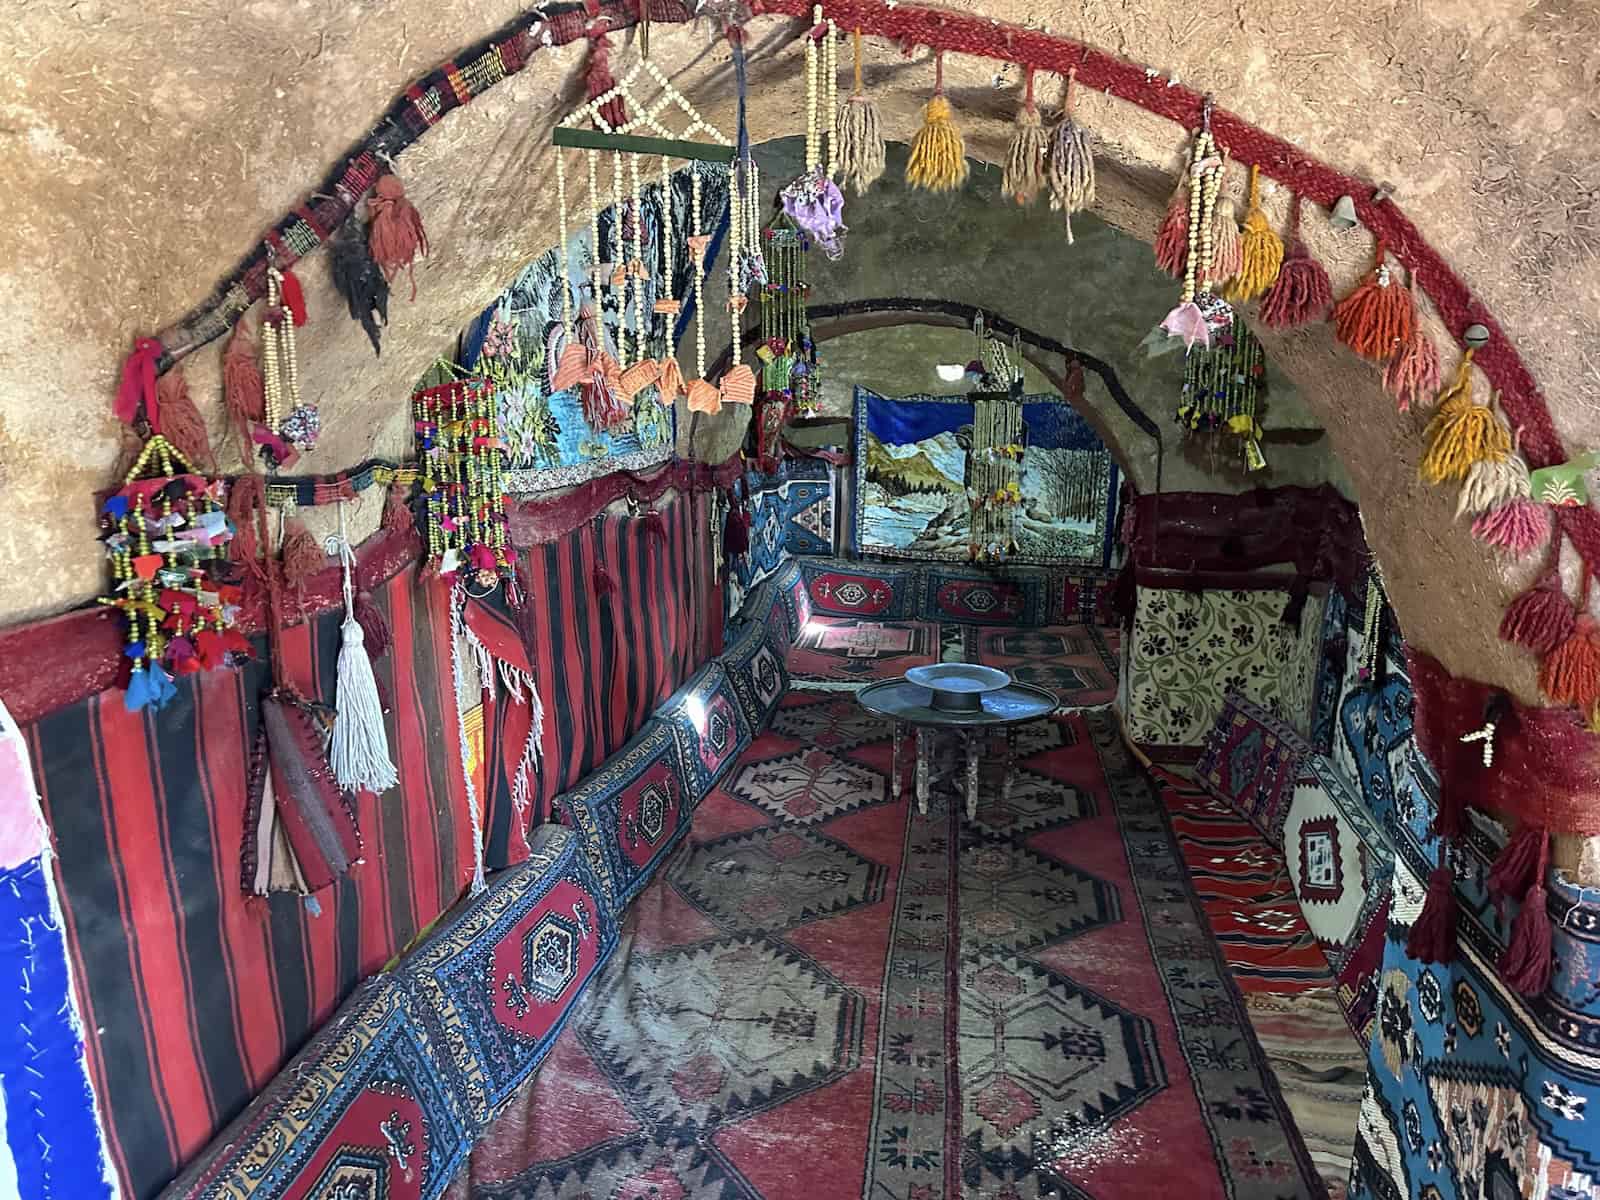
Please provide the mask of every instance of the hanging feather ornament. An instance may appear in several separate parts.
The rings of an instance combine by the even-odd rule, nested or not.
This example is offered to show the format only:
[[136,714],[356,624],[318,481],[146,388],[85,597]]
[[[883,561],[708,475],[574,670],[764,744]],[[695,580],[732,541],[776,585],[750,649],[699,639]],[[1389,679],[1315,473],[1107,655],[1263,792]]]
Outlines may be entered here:
[[415,299],[414,261],[419,257],[427,257],[430,246],[420,214],[407,197],[402,183],[394,173],[385,173],[379,177],[368,200],[369,223],[368,242],[372,258],[390,283],[401,270],[406,270],[411,286],[411,300]]
[[1263,325],[1282,331],[1323,319],[1332,305],[1331,283],[1324,267],[1310,252],[1300,234],[1301,197],[1297,192],[1291,201],[1289,242],[1276,279],[1262,297],[1259,312]]
[[1067,244],[1072,245],[1074,241],[1071,219],[1073,213],[1084,210],[1093,204],[1095,196],[1095,166],[1089,132],[1075,120],[1075,95],[1076,67],[1068,71],[1061,116],[1050,138],[1046,159],[1051,209],[1063,213]]
[[380,326],[387,323],[389,282],[373,257],[367,242],[352,221],[346,223],[332,244],[331,271],[334,285],[346,301],[351,319],[358,321],[369,338],[376,355],[381,353]]
[[1415,308],[1410,291],[1396,282],[1386,261],[1387,247],[1380,238],[1375,247],[1375,266],[1366,279],[1348,296],[1336,305],[1333,314],[1336,336],[1359,355],[1377,362],[1385,362],[1411,338],[1416,326]]
[[1045,153],[1048,141],[1034,97],[1035,73],[1033,67],[1026,68],[1024,99],[1014,118],[1014,130],[1003,167],[1002,192],[1016,204],[1026,206],[1036,200],[1045,183]]
[[1419,466],[1420,478],[1430,483],[1465,480],[1475,463],[1502,461],[1511,451],[1511,435],[1503,420],[1490,407],[1474,403],[1471,379],[1472,348],[1468,348],[1463,356],[1454,381],[1440,396],[1440,406],[1425,430],[1426,450]]
[[1271,226],[1260,204],[1259,183],[1259,165],[1252,164],[1250,174],[1249,203],[1241,239],[1241,266],[1223,293],[1228,300],[1236,302],[1251,300],[1263,294],[1278,277],[1284,254],[1284,244]]
[[852,94],[836,115],[835,135],[842,183],[858,194],[863,193],[879,180],[885,171],[886,152],[875,102],[864,93],[862,77],[862,31],[858,28],[853,31],[854,83]]
[[[1213,211],[1212,222],[1212,256],[1206,279],[1215,290],[1221,288],[1241,271],[1243,264],[1243,245],[1233,198],[1225,189],[1221,189]],[[1221,183],[1225,184],[1230,154],[1225,150],[1223,156]]]
[[910,186],[936,192],[953,190],[963,185],[969,174],[962,135],[953,118],[952,110],[943,90],[943,50],[935,51],[936,81],[934,92],[923,111],[923,124],[914,136],[907,165],[906,180]]

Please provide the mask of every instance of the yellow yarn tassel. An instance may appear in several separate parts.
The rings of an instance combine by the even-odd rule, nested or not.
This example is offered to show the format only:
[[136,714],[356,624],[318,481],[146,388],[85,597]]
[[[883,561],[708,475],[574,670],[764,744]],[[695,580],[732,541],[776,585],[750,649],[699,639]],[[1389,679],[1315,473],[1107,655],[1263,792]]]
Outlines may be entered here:
[[1224,290],[1225,297],[1232,301],[1247,301],[1264,293],[1277,278],[1284,256],[1284,243],[1272,228],[1260,204],[1259,195],[1259,167],[1251,165],[1249,207],[1241,237],[1242,266]]
[[1511,452],[1511,435],[1504,423],[1490,407],[1473,403],[1471,369],[1473,351],[1469,348],[1463,356],[1454,380],[1440,395],[1440,405],[1424,432],[1428,445],[1419,467],[1419,475],[1425,482],[1436,484],[1452,480],[1464,480],[1475,463],[1502,460]]
[[905,178],[911,186],[933,191],[945,191],[957,189],[966,181],[969,170],[965,156],[963,136],[954,122],[951,108],[942,91],[942,52],[936,58],[936,90],[924,109],[924,123],[913,139]]

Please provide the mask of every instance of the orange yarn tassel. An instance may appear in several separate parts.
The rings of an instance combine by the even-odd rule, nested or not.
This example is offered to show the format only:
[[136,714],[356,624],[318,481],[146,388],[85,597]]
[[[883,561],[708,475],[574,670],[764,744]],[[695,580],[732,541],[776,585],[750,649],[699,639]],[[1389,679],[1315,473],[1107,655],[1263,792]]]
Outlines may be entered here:
[[1376,248],[1376,265],[1367,279],[1335,307],[1333,316],[1337,337],[1358,354],[1375,361],[1386,361],[1410,339],[1416,324],[1415,308],[1409,290],[1396,282],[1386,262],[1387,247],[1380,240]]
[[181,368],[175,367],[159,378],[157,386],[159,426],[155,431],[164,435],[174,448],[196,468],[216,474],[216,464],[205,423],[191,397]]
[[290,587],[300,588],[322,570],[328,563],[327,555],[302,521],[296,520],[290,522],[282,550],[282,566],[285,580]]
[[1539,674],[1540,687],[1551,700],[1557,703],[1574,705],[1587,714],[1600,700],[1600,633],[1593,618],[1586,612],[1576,618],[1572,634],[1543,660]]
[[235,326],[224,353],[223,372],[225,404],[236,440],[241,463],[248,467],[253,460],[254,448],[250,433],[250,424],[265,421],[264,385],[255,344],[241,319]]
[[1441,367],[1438,352],[1432,341],[1422,329],[1420,322],[1416,322],[1410,336],[1383,371],[1383,386],[1397,400],[1399,412],[1408,412],[1412,404],[1425,406],[1434,402],[1440,385]]
[[411,300],[415,299],[414,261],[418,257],[427,257],[429,250],[429,242],[419,213],[407,198],[401,181],[394,174],[385,174],[378,179],[368,203],[370,216],[369,231],[369,246],[374,260],[383,272],[386,279],[392,282],[401,269],[407,270],[411,284]]

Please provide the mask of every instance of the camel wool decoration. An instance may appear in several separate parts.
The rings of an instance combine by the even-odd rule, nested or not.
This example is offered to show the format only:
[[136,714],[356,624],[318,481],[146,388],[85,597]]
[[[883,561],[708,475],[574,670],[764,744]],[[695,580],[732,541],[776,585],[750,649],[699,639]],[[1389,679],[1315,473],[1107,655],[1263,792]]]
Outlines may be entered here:
[[834,134],[842,182],[858,195],[869,189],[884,175],[886,161],[885,146],[875,102],[863,92],[861,32],[858,27],[853,34],[854,64],[854,88],[846,104],[837,111]]
[[1441,367],[1437,350],[1431,338],[1422,330],[1420,322],[1415,322],[1412,332],[1385,368],[1383,374],[1383,386],[1396,399],[1399,412],[1407,412],[1413,404],[1425,407],[1436,398],[1441,380]]
[[[1207,273],[1207,281],[1215,287],[1222,287],[1243,269],[1243,241],[1232,196],[1224,192],[1219,197],[1212,213],[1212,261]],[[1225,180],[1230,154],[1224,150],[1222,173]]]
[[1263,324],[1270,328],[1284,330],[1298,327],[1324,318],[1332,305],[1331,283],[1324,267],[1309,251],[1300,235],[1301,196],[1297,192],[1291,203],[1289,241],[1277,277],[1261,299],[1259,313]]
[[1061,117],[1052,134],[1046,156],[1046,165],[1051,194],[1050,208],[1063,213],[1067,243],[1074,244],[1071,215],[1090,206],[1095,198],[1095,168],[1089,132],[1075,120],[1075,91],[1076,71],[1075,67],[1068,72]]
[[1153,247],[1157,267],[1175,279],[1183,274],[1189,246],[1189,184],[1190,174],[1186,169],[1174,189]]
[[943,89],[943,50],[935,54],[936,74],[935,90],[923,111],[924,123],[913,138],[905,179],[911,186],[935,192],[955,190],[965,183],[969,172],[962,135],[954,121],[952,111]]
[[415,299],[414,261],[419,257],[427,257],[430,247],[420,214],[407,197],[402,183],[394,174],[388,173],[379,177],[368,200],[369,221],[368,240],[372,258],[381,270],[386,281],[391,282],[401,270],[406,270],[411,286],[411,300]]
[[1024,101],[1015,114],[1013,135],[1008,148],[1002,176],[1002,193],[1021,207],[1034,203],[1044,185],[1047,138],[1034,97],[1035,72],[1031,67],[1026,70]]
[[1284,255],[1284,244],[1272,228],[1260,204],[1259,191],[1259,166],[1252,164],[1250,176],[1249,205],[1241,238],[1242,265],[1224,290],[1224,297],[1231,301],[1247,301],[1262,295],[1278,277]]
[[1551,564],[1535,585],[1513,600],[1502,617],[1499,629],[1500,639],[1528,650],[1537,656],[1549,655],[1571,635],[1575,621],[1575,613],[1563,592],[1559,569],[1559,538],[1555,544]]
[[1471,382],[1471,363],[1473,352],[1470,348],[1464,354],[1454,382],[1441,395],[1441,405],[1424,432],[1428,445],[1419,468],[1420,478],[1430,483],[1465,480],[1473,464],[1487,460],[1499,461],[1511,452],[1511,436],[1502,419],[1488,406],[1474,403]]

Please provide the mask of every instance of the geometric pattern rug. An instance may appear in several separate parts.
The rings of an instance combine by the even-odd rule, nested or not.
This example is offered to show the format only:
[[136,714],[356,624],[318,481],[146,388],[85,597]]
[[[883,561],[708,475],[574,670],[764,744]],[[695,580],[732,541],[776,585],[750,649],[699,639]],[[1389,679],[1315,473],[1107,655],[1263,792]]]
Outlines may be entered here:
[[938,623],[914,620],[881,620],[812,616],[789,653],[786,664],[795,687],[828,690],[852,690],[875,681],[903,676],[906,669],[938,662],[940,653],[940,628]]
[[1093,707],[1112,703],[1116,696],[1118,665],[1114,641],[1118,632],[1087,625],[1014,629],[964,626],[964,660],[1005,670],[1014,680],[1041,687],[1055,695],[1063,707]]
[[536,1077],[478,1144],[450,1200],[942,1200],[952,1198],[1114,1200],[1151,1193],[1164,1172],[1189,1196],[1249,1200],[1326,1197],[1196,899],[1160,798],[1126,753],[1110,714],[1070,713],[1029,739],[1011,804],[1000,804],[997,779],[983,779],[977,820],[936,781],[927,815],[887,794],[890,746],[884,728],[840,693],[790,693],[773,722],[697,810],[690,839],[631,907],[621,946]]

